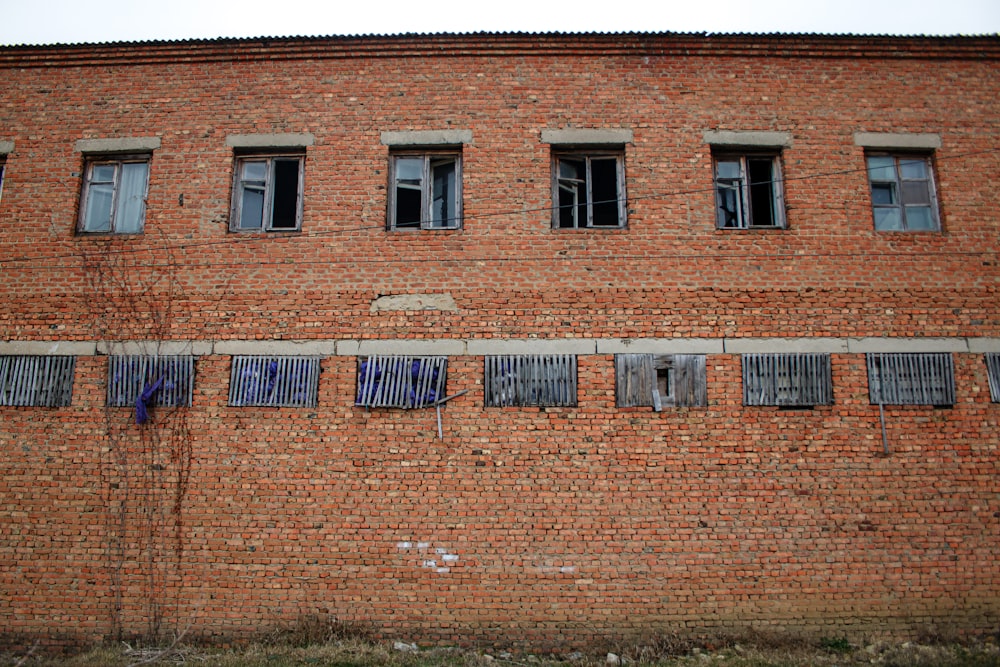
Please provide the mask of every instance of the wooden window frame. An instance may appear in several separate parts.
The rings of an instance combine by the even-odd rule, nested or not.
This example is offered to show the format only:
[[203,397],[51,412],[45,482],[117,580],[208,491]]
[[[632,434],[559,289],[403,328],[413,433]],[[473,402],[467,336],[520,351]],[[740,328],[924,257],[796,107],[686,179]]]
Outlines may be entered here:
[[[230,231],[242,233],[267,232],[279,233],[284,232],[300,232],[302,227],[304,206],[304,190],[305,153],[297,151],[282,151],[278,152],[257,152],[237,154],[235,158],[231,199]],[[274,201],[277,189],[275,176],[276,162],[296,161],[298,166],[296,189],[295,218],[295,227],[283,226],[274,227]],[[243,224],[244,210],[244,193],[246,189],[262,190],[262,199],[261,226],[248,226]],[[245,178],[245,164],[264,161],[266,168],[264,180]]]
[[[561,149],[552,151],[552,176],[551,195],[553,204],[552,229],[624,229],[627,225],[627,203],[625,169],[625,148],[616,149]],[[595,186],[592,165],[594,160],[608,160],[615,159],[616,199],[595,201],[593,193]],[[616,204],[617,223],[613,225],[595,224],[594,206],[613,202]],[[570,181],[581,183],[583,190],[583,201],[568,205],[562,205],[562,192],[568,189],[565,183]],[[569,160],[583,162],[585,166],[584,178],[571,179],[561,176],[561,162]],[[574,225],[562,225],[563,215],[566,210],[572,210]],[[584,209],[585,219],[580,223],[578,210]]]
[[706,355],[678,354],[628,354],[615,354],[616,382],[616,403],[618,407],[651,407],[658,412],[664,407],[703,407],[707,405],[706,366]]
[[107,403],[108,407],[133,407],[144,390],[162,380],[161,386],[153,394],[148,404],[160,407],[187,407],[191,405],[194,382],[194,357],[189,355],[114,355],[109,357],[108,368]]
[[[874,229],[879,232],[932,233],[941,231],[941,219],[935,180],[933,158],[932,154],[883,151],[870,151],[865,153],[866,171],[869,185]],[[911,228],[907,218],[907,208],[916,206],[905,201],[905,183],[926,183],[929,201],[919,206],[929,208],[933,226],[929,228]],[[873,172],[879,167],[872,167],[869,161],[873,158],[891,158],[893,162],[894,180],[873,178]],[[876,184],[891,184],[896,195],[897,202],[893,204],[875,203],[875,191]],[[923,164],[927,174],[926,178],[914,179],[904,179],[901,164],[907,162],[919,162]],[[878,210],[897,210],[901,228],[878,227]]]
[[987,366],[988,380],[992,402],[1000,403],[1000,353],[988,353],[984,355],[984,360]]
[[[77,226],[77,232],[85,235],[102,234],[140,234],[144,232],[152,157],[152,153],[137,153],[133,154],[90,154],[84,160],[83,175]],[[121,218],[124,207],[121,200],[123,168],[128,164],[145,164],[145,176],[142,189],[140,214],[134,224],[135,228],[124,231],[125,223]],[[110,217],[108,229],[93,229],[94,224],[89,215],[90,202],[97,187],[111,185]],[[96,180],[95,169],[104,166],[114,166],[114,174],[111,180]]]
[[[782,151],[713,151],[713,178],[717,229],[724,230],[787,229],[781,159]],[[773,220],[766,224],[762,224],[754,220],[754,187],[769,183],[771,191],[769,197]],[[727,226],[723,191],[734,191],[738,194],[737,203],[738,207],[737,224]],[[750,182],[750,161],[769,161],[771,168],[771,177],[769,181]],[[719,164],[726,162],[739,162],[739,177],[720,177],[719,172]]]
[[[461,149],[452,147],[432,150],[393,150],[390,155],[388,207],[386,224],[388,231],[451,230],[461,229],[463,220],[463,162]],[[399,160],[411,160],[420,159],[422,163],[421,175],[419,188],[421,200],[419,223],[398,224],[399,205],[397,176]],[[434,161],[454,163],[455,192],[451,196],[454,214],[440,223],[434,216]]]
[[577,359],[575,355],[563,354],[540,354],[536,355],[498,355],[486,356],[484,364],[484,402],[487,407],[575,407],[577,403]]
[[866,358],[868,373],[870,403],[874,405],[912,405],[953,406],[955,401],[954,365],[951,353],[867,353]]
[[447,356],[378,355],[358,358],[357,389],[355,405],[371,408],[376,407],[413,409],[433,406],[444,401],[447,381]]
[[810,408],[819,405],[831,405],[833,401],[831,362],[830,354],[814,353],[781,353],[777,354],[744,354],[741,358],[743,381],[743,405],[748,406],[768,406]]
[[76,357],[69,356],[19,355],[1,355],[0,360],[0,406],[29,407],[71,407]]
[[235,407],[316,407],[318,400],[318,385],[321,357],[279,356],[232,356],[229,398],[229,405]]

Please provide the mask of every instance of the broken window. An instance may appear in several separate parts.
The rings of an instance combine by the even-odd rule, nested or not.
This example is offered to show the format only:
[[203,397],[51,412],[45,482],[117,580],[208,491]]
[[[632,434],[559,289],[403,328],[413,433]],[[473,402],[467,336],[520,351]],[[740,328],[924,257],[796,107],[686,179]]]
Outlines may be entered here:
[[663,406],[686,407],[707,405],[705,355],[692,355],[616,354],[615,358],[616,374],[616,395],[618,407],[652,406],[658,412]]
[[237,356],[232,359],[229,406],[243,406],[312,407],[317,405],[320,357],[254,356]]
[[4,180],[5,168],[6,156],[0,153],[0,199],[2,199],[3,186]]
[[71,405],[73,378],[74,380],[75,356],[41,356],[19,355],[17,356],[0,356],[0,406],[13,406],[64,407]]
[[985,355],[985,360],[987,365],[989,386],[990,386],[991,400],[994,402],[1000,402],[1000,353],[990,353]]
[[375,355],[359,359],[358,372],[358,390],[355,405],[368,407],[419,408],[435,405],[444,399],[447,376],[447,357],[421,357],[389,355]]
[[78,228],[81,232],[131,234],[142,233],[144,222],[150,155],[96,157],[86,160]]
[[780,228],[785,226],[785,220],[779,157],[773,154],[757,155],[715,155],[715,182],[717,206],[717,228],[724,229]]
[[148,393],[148,398],[143,401],[146,406],[161,406],[165,407],[190,406],[193,391],[194,371],[194,358],[190,356],[117,355],[109,357],[107,405],[113,407],[134,406],[143,393]]
[[625,227],[626,207],[624,170],[624,156],[622,151],[611,152],[555,153],[553,159],[553,197],[554,203],[553,226],[557,228],[606,228]]
[[236,162],[231,223],[231,229],[235,231],[293,231],[302,228],[304,157],[300,155],[259,155],[239,157]]
[[577,380],[576,357],[572,355],[501,355],[485,357],[485,405],[492,407],[523,406],[575,406],[577,398]]
[[935,231],[939,229],[938,211],[931,168],[928,158],[916,155],[867,155],[867,163],[871,192],[875,229],[879,231]]
[[462,202],[461,183],[461,163],[460,154],[453,152],[430,152],[426,153],[406,153],[394,154],[391,158],[391,187],[389,205],[388,228],[392,230],[417,229],[454,229],[461,226],[461,206]]
[[830,356],[826,354],[789,353],[785,354],[744,354],[742,358],[744,405],[759,406],[807,407],[817,405],[828,405],[833,403]]
[[870,400],[872,404],[921,405],[949,406],[955,403],[954,374],[952,356],[947,353],[919,354],[913,353],[868,353],[867,360]]

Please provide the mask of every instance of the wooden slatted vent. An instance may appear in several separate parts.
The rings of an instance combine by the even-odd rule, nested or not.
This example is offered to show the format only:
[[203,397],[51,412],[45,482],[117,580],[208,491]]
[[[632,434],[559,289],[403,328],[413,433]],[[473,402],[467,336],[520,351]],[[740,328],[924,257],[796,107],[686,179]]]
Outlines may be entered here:
[[447,357],[420,357],[400,355],[373,355],[366,358],[360,358],[358,365],[358,390],[355,404],[359,406],[411,409],[433,406],[445,398],[447,375]]
[[75,362],[75,356],[49,356],[11,355],[0,357],[0,405],[7,406],[64,407],[71,405]]
[[805,407],[833,404],[830,356],[825,354],[790,353],[786,354],[743,354],[742,359],[743,381],[743,405],[760,406]]
[[616,397],[618,407],[642,407],[651,406],[657,410],[665,406],[686,407],[707,405],[705,356],[680,354],[667,355],[637,354],[615,354],[616,374]]
[[989,383],[992,402],[1000,402],[1000,353],[990,353],[985,355],[985,359],[987,366]]
[[317,403],[320,368],[320,357],[254,356],[234,356],[232,362],[229,405],[245,407],[258,406],[283,407],[315,407]]
[[870,399],[871,404],[922,405],[953,405],[955,401],[954,374],[952,355],[947,353],[868,353],[867,359]]
[[137,400],[144,390],[154,388],[149,404],[166,407],[191,406],[194,378],[194,358],[190,356],[115,355],[109,358],[108,375],[107,405],[114,407],[134,406]]
[[487,406],[496,407],[521,406],[575,406],[577,398],[577,374],[576,357],[572,355],[499,355],[485,357],[485,401]]

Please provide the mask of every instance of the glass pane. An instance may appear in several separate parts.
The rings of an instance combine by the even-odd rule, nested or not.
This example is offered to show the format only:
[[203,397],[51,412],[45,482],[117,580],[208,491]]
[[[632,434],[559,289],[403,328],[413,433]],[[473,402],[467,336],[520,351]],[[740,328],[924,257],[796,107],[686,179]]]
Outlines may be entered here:
[[928,206],[907,206],[905,209],[907,228],[911,230],[935,230],[937,226],[934,220],[932,208]]
[[94,165],[92,169],[91,178],[91,183],[110,183],[114,180],[116,165],[107,164],[103,165]]
[[896,193],[896,184],[891,183],[872,183],[871,187],[873,204],[880,205],[893,205],[898,204]]
[[867,158],[870,181],[896,181],[895,161],[893,157],[885,156],[876,156]]
[[726,228],[738,228],[742,226],[741,188],[737,185],[719,183],[717,189],[718,214],[717,217],[719,227]]
[[111,231],[111,212],[113,193],[113,187],[110,183],[97,185],[91,184],[88,189],[87,196],[86,211],[84,221],[84,231],[101,232]]
[[433,186],[433,196],[431,210],[431,227],[452,227],[457,225],[457,179],[457,165],[454,159],[431,162],[431,175]]
[[419,185],[422,179],[424,158],[397,158],[395,162],[395,178],[397,182],[408,182]]
[[716,165],[716,170],[717,178],[722,179],[737,179],[741,178],[741,166],[740,161],[718,161]]
[[272,183],[273,191],[273,196],[271,212],[271,228],[278,229],[297,229],[297,222],[300,163],[298,159],[275,159],[274,164],[274,175]]
[[241,229],[260,229],[262,225],[263,210],[264,202],[264,191],[263,187],[248,185],[244,185],[242,192],[240,214],[240,219],[237,226]]
[[900,209],[896,208],[874,208],[875,229],[880,231],[903,230],[900,213]]
[[583,180],[585,175],[585,166],[583,161],[559,159],[559,179]]
[[243,161],[242,181],[255,181],[264,182],[266,178],[267,161]]
[[926,179],[927,175],[926,162],[920,158],[908,158],[904,157],[899,159],[899,166],[902,179],[910,180],[911,179]]
[[148,163],[140,162],[138,163],[126,163],[122,165],[122,172],[115,218],[115,231],[119,233],[137,233],[142,232],[148,167]]
[[617,226],[621,224],[619,217],[618,184],[617,159],[613,158],[591,159],[591,169],[592,222],[593,226]]
[[902,184],[902,200],[904,204],[930,204],[929,182],[925,181],[904,181]]

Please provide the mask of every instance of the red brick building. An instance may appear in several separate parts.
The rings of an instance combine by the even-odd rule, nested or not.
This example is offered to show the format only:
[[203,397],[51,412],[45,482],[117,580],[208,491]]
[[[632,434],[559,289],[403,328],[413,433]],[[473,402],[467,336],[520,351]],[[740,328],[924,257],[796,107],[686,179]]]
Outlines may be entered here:
[[305,618],[367,624],[388,635],[428,641],[570,643],[670,632],[760,627],[833,634],[867,631],[995,632],[1000,615],[1000,276],[996,176],[1000,173],[999,40],[995,37],[928,38],[650,34],[596,35],[481,34],[305,39],[294,38],[0,48],[0,294],[0,621],[5,641],[86,642],[109,636],[174,632],[235,639]]

